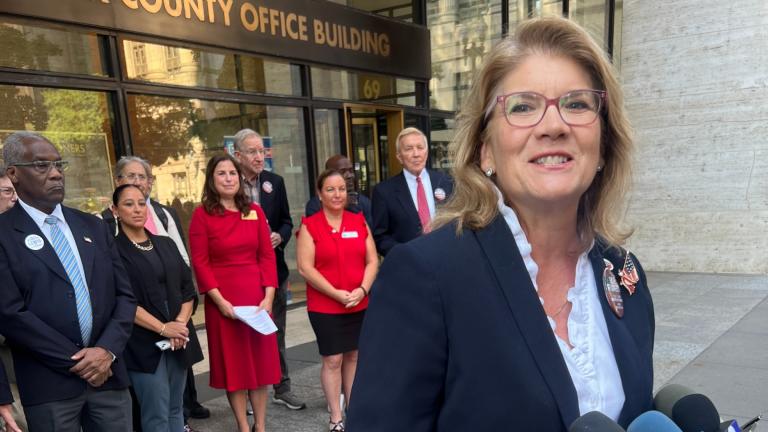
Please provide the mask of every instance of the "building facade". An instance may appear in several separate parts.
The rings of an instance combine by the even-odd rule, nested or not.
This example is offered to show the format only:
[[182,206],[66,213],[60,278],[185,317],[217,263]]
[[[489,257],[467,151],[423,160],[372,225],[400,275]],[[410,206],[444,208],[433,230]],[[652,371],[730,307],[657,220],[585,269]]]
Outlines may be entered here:
[[[631,245],[651,270],[768,272],[768,261],[759,254],[768,247],[768,169],[762,157],[768,148],[762,136],[765,107],[748,103],[766,92],[765,78],[760,76],[767,54],[756,33],[765,38],[765,5],[756,0],[726,10],[690,0],[674,3],[674,11],[660,13],[656,3],[631,0],[237,0],[40,0],[0,3],[0,140],[13,130],[35,130],[51,137],[74,168],[68,173],[67,204],[95,213],[106,206],[112,189],[112,167],[119,156],[131,154],[147,158],[155,168],[154,199],[177,208],[185,224],[200,197],[206,159],[227,145],[236,131],[247,126],[268,137],[271,168],[285,178],[295,224],[312,192],[312,182],[328,156],[341,152],[353,159],[362,193],[369,193],[376,183],[400,171],[394,155],[394,138],[404,126],[418,126],[430,137],[430,166],[448,171],[452,164],[448,149],[455,119],[485,53],[520,21],[531,16],[564,15],[583,25],[611,56],[627,89],[627,105],[637,133],[639,154],[635,188],[627,220],[637,229]],[[706,33],[712,24],[717,36]],[[713,107],[709,95],[720,101]]]

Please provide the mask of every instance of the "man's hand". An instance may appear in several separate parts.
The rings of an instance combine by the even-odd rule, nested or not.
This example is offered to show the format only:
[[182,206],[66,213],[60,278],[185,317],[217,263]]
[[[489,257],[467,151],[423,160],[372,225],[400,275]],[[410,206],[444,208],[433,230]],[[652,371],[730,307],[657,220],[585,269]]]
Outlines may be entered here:
[[5,430],[12,432],[22,432],[22,431],[13,418],[12,413],[12,404],[7,404],[5,405],[0,405],[0,416],[5,422]]
[[80,377],[89,382],[92,386],[97,387],[101,386],[111,375],[112,356],[106,349],[99,347],[94,347],[90,348],[85,348],[79,351],[70,358],[77,362],[69,371],[76,374]]
[[273,248],[275,248],[282,243],[282,238],[280,234],[276,232],[271,232],[270,237],[271,243]]

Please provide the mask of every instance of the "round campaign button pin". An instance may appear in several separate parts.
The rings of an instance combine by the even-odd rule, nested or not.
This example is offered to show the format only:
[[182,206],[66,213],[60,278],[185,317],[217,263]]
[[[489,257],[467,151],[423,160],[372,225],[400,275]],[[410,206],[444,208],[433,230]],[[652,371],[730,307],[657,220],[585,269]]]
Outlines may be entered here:
[[40,236],[35,234],[30,234],[25,239],[25,244],[28,248],[28,249],[36,251],[42,249],[44,245],[44,241]]
[[271,182],[267,181],[265,181],[262,185],[262,189],[267,193],[271,193],[273,190],[273,186]]
[[438,188],[434,190],[434,196],[437,200],[442,201],[446,198],[446,193],[442,188]]

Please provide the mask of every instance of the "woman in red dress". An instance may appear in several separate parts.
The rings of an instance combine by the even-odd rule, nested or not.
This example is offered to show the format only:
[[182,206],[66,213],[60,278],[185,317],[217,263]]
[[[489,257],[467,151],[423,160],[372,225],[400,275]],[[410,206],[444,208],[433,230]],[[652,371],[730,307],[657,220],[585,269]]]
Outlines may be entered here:
[[378,269],[378,259],[373,238],[362,213],[356,214],[345,210],[347,199],[346,181],[340,172],[328,169],[320,175],[317,181],[317,191],[323,210],[303,219],[298,235],[297,246],[297,262],[299,271],[307,282],[307,306],[310,322],[314,330],[322,359],[321,382],[331,414],[328,431],[344,432],[340,401],[342,387],[348,405],[357,363],[357,346],[363,318],[368,302],[367,296]]
[[254,411],[255,423],[251,430],[261,432],[265,430],[267,386],[280,382],[281,374],[275,334],[261,335],[235,318],[233,306],[257,306],[271,313],[277,280],[275,256],[271,245],[269,228],[263,212],[258,205],[250,204],[241,187],[241,171],[235,159],[228,154],[216,155],[208,162],[201,206],[194,210],[190,227],[190,241],[193,265],[201,294],[205,293],[205,310],[210,366],[210,387],[225,389],[240,432],[247,432],[249,426],[246,414],[246,398],[249,398]]

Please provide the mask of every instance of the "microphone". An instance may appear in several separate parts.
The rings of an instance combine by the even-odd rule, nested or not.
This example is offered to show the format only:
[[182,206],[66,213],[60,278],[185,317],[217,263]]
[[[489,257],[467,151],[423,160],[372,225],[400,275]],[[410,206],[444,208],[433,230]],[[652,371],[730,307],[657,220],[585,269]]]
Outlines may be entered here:
[[568,430],[570,432],[625,432],[625,430],[610,418],[598,411],[592,411],[577,418],[571,425]]
[[682,432],[680,428],[669,418],[660,412],[658,411],[648,411],[639,416],[633,421],[630,424],[627,429],[627,432]]
[[720,420],[719,413],[710,399],[684,386],[677,384],[671,384],[661,389],[653,400],[656,409],[671,419],[684,432],[720,432]]
[[730,420],[728,421],[722,422],[719,427],[718,432],[742,432],[742,430],[739,426],[737,422],[734,420]]

